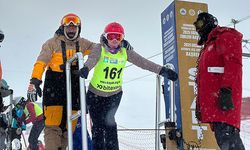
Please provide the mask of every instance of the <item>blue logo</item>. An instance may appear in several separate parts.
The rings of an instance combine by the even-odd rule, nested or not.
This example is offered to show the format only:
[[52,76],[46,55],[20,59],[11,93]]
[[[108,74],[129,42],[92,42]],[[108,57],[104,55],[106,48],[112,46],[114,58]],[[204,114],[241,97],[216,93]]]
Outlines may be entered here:
[[118,60],[113,58],[110,58],[110,63],[113,64],[118,64]]
[[110,62],[109,61],[109,58],[105,56],[104,57],[103,62],[106,63]]

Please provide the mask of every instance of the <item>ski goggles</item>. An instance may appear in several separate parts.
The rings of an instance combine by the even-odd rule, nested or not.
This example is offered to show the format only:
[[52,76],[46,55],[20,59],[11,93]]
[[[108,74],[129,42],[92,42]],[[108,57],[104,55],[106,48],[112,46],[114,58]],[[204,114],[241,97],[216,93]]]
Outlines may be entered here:
[[116,39],[117,41],[121,41],[123,38],[123,34],[117,33],[108,33],[107,32],[106,37],[108,40],[112,40]]
[[68,16],[64,18],[63,17],[62,24],[65,26],[67,26],[71,24],[71,23],[76,26],[80,25],[81,23],[81,22],[79,17],[72,16]]

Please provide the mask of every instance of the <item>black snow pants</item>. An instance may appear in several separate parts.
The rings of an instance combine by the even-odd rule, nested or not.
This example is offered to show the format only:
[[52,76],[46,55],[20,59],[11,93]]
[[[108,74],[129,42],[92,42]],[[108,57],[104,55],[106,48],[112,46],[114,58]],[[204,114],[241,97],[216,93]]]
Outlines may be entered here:
[[213,123],[214,131],[215,136],[217,143],[221,149],[222,150],[245,150],[243,143],[240,137],[239,131],[240,130],[232,126],[225,123],[217,122],[215,123]]
[[96,95],[88,90],[87,95],[87,103],[90,115],[92,119],[93,124],[92,131],[92,136],[93,150],[119,150],[118,138],[117,133],[117,125],[115,121],[115,114],[117,110],[121,100],[122,95],[122,91],[116,94],[109,97],[103,97]]
[[45,125],[44,120],[40,120],[42,121],[38,121],[34,123],[31,129],[30,134],[28,139],[30,146],[30,150],[39,150],[38,145],[38,139],[41,133],[44,128]]

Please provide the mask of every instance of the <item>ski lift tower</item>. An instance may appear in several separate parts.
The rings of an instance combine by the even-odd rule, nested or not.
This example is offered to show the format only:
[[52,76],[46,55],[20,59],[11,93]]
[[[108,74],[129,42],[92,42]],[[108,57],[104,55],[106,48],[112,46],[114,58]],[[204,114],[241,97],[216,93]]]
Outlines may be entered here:
[[[234,28],[237,26],[235,25],[241,22],[250,18],[250,14],[249,16],[247,16],[243,18],[238,20],[236,19],[231,19],[231,23],[232,23]],[[250,44],[250,39],[246,40],[247,39],[243,39],[242,42],[245,43],[245,45],[243,47],[247,48],[249,50],[246,46],[247,43],[248,44]],[[250,53],[242,53],[242,56],[246,57],[250,57]]]
[[249,53],[242,53],[242,56],[246,57],[250,57],[250,52],[249,48],[245,45],[250,44],[250,39],[246,40],[247,39],[243,39],[242,42],[243,43],[245,43],[243,47],[245,47],[249,52]]

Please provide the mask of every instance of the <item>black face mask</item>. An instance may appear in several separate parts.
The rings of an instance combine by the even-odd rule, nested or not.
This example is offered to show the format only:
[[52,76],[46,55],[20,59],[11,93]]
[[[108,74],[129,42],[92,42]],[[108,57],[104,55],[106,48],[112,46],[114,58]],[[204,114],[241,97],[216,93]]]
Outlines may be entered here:
[[197,19],[194,23],[194,25],[200,37],[200,38],[197,44],[200,45],[202,45],[207,41],[209,33],[216,27],[217,27],[218,23],[217,19],[215,17],[208,13],[207,13],[204,12],[199,14]]

